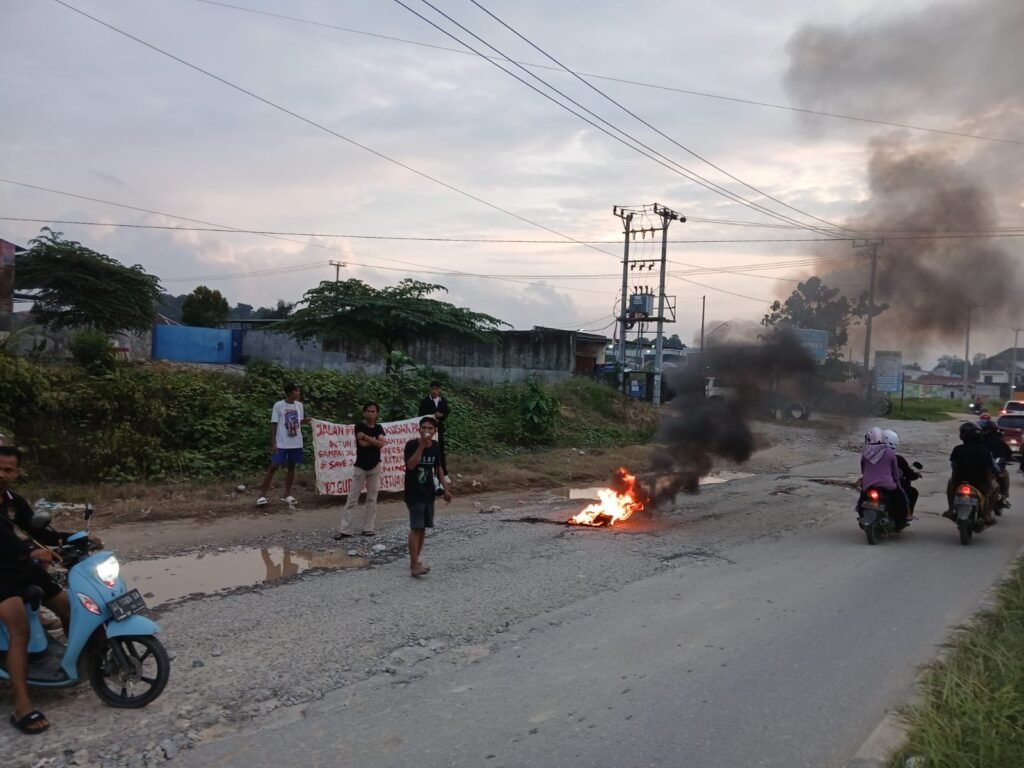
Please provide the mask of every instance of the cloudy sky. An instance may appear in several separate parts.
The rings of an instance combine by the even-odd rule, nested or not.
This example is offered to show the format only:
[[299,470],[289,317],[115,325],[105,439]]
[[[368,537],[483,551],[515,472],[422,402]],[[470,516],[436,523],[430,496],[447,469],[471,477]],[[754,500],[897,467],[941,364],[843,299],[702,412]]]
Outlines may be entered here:
[[[610,331],[621,280],[621,225],[611,206],[659,202],[692,219],[671,228],[671,263],[668,291],[678,303],[676,331],[688,342],[699,329],[701,296],[706,296],[709,328],[758,320],[771,300],[792,291],[810,259],[823,258],[848,292],[868,283],[849,242],[698,242],[705,240],[821,239],[822,233],[793,227],[865,221],[879,212],[878,140],[898,144],[902,156],[938,152],[953,174],[969,174],[993,216],[972,219],[971,229],[1024,225],[1022,168],[1024,131],[1018,85],[1024,5],[1016,0],[832,0],[728,0],[724,2],[571,0],[480,3],[539,47],[576,71],[637,83],[590,78],[590,82],[660,131],[661,136],[564,72],[529,70],[665,157],[666,168],[571,115],[477,55],[439,50],[461,46],[393,0],[235,0],[234,8],[205,0],[67,0],[69,4],[295,114],[287,114],[49,0],[2,0],[0,179],[0,216],[178,227],[200,220],[224,228],[322,234],[281,239],[252,234],[59,225],[54,228],[124,262],[141,264],[176,295],[206,283],[236,302],[264,305],[295,300],[321,280],[334,278],[330,259],[347,262],[341,274],[383,286],[409,276],[446,285],[452,302],[497,316],[523,329],[536,324]],[[432,0],[435,6],[515,60],[544,63],[544,57],[468,0]],[[996,142],[823,117],[683,93],[679,89],[1017,140]],[[1000,297],[977,344],[991,353],[1010,345],[1014,319],[1004,306],[1023,295]],[[962,342],[946,331],[938,338],[912,342],[922,355],[962,351]],[[23,244],[39,230],[40,223],[0,221],[0,236]],[[482,50],[480,44],[419,0],[402,2]],[[362,239],[352,235],[557,242],[497,243]],[[740,203],[682,177],[680,165],[744,200]],[[14,185],[12,181],[146,209],[153,214]],[[633,256],[656,257],[658,247],[649,239],[635,242]],[[1020,260],[1020,238],[998,243],[1006,259]],[[701,221],[757,222],[767,228]],[[587,247],[569,240],[608,241]]]

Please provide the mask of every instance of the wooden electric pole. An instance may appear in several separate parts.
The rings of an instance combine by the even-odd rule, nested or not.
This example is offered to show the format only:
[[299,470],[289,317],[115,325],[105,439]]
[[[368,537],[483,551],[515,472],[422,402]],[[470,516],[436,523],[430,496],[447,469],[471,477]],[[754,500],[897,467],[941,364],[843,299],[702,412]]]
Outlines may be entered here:
[[866,324],[864,356],[865,386],[865,399],[870,401],[873,393],[873,383],[870,359],[873,323],[873,317],[875,313],[875,289],[880,246],[884,244],[884,240],[877,240],[853,241],[853,248],[858,249],[866,248],[870,250],[871,267]]

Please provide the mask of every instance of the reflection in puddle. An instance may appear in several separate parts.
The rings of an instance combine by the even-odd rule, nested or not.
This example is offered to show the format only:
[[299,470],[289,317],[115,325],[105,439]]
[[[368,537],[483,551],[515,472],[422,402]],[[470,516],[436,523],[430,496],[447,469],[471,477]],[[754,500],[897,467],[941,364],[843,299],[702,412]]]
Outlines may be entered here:
[[[564,488],[553,491],[555,495],[570,499],[594,500],[598,499],[598,490],[604,490],[606,486],[596,486],[581,488]],[[753,477],[753,473],[722,471],[700,479],[700,485],[714,485],[726,483],[735,480]]]
[[137,588],[146,596],[147,602],[151,607],[195,593],[207,594],[234,588],[273,583],[312,569],[334,570],[366,567],[369,562],[368,558],[349,556],[343,551],[321,551],[306,549],[283,549],[278,547],[198,554],[122,563],[122,574],[129,588]]

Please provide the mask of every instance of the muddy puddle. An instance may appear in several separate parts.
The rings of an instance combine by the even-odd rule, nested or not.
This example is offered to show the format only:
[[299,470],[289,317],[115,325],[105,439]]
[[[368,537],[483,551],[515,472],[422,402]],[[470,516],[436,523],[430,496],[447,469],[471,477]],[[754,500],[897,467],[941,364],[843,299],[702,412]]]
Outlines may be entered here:
[[[594,487],[570,488],[557,489],[551,493],[557,496],[570,499],[598,500],[598,491],[603,490],[607,486],[592,486]],[[721,484],[736,480],[754,477],[753,473],[749,473],[729,471],[721,471],[700,479],[700,486],[707,486]]]
[[144,595],[149,606],[154,607],[198,593],[211,594],[241,587],[248,587],[270,584],[293,577],[305,571],[351,569],[365,567],[370,562],[367,558],[346,555],[346,551],[272,548],[261,548],[186,555],[122,563],[121,574],[129,588],[137,588]]

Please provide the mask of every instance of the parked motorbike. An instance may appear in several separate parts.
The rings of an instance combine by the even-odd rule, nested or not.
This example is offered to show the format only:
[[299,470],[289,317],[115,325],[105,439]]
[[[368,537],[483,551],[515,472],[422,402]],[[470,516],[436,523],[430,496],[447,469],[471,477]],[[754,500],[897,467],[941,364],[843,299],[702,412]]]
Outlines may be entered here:
[[[57,641],[46,632],[38,616],[43,590],[31,586],[25,597],[25,608],[29,625],[29,657],[28,684],[35,687],[52,688],[72,687],[87,678],[98,697],[106,704],[120,708],[141,708],[155,700],[167,685],[170,672],[170,660],[164,646],[155,636],[159,630],[154,622],[140,614],[146,607],[144,599],[137,589],[128,590],[120,575],[118,561],[110,551],[93,551],[86,531],[79,531],[68,538],[64,546],[52,549],[66,570],[67,588],[71,605],[71,618],[66,643]],[[0,679],[9,679],[4,664],[10,643],[6,628],[0,623]],[[50,514],[38,511],[33,519],[33,529],[44,529],[50,525]],[[88,506],[86,513],[87,522],[92,510]]]
[[961,544],[965,546],[970,544],[974,533],[981,532],[986,526],[985,515],[982,505],[982,498],[977,488],[969,484],[963,483],[956,488],[953,503],[954,521],[958,527]]

